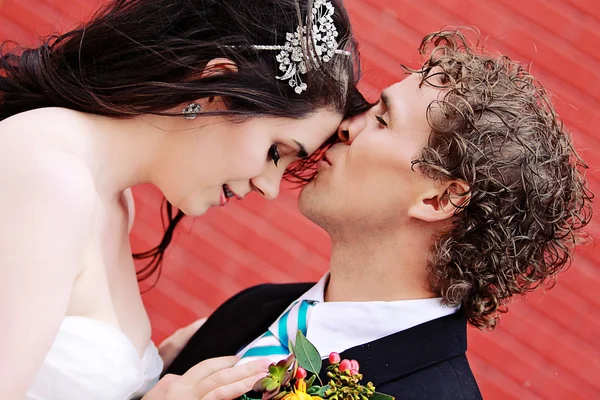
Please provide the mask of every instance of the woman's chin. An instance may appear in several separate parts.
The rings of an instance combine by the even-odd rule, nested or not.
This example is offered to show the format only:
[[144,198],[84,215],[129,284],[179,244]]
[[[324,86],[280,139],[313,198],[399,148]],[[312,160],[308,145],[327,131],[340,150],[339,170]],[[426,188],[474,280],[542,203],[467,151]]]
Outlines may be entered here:
[[209,204],[205,202],[196,202],[184,201],[179,204],[173,206],[177,208],[187,216],[190,217],[198,217],[204,215],[209,209],[215,207],[219,206],[214,204]]
[[194,209],[186,210],[181,210],[186,216],[191,217],[199,217],[205,214],[210,209],[219,206],[213,206],[209,205],[207,206],[199,206],[192,208]]

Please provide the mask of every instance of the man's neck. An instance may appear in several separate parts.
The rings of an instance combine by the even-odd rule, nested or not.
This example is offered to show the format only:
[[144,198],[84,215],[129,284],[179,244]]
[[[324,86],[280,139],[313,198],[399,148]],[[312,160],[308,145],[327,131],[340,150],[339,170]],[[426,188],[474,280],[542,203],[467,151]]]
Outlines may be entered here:
[[414,233],[382,237],[364,237],[356,236],[356,240],[348,241],[337,240],[332,237],[332,251],[330,263],[330,279],[325,295],[325,301],[387,301],[432,298],[437,296],[429,289],[427,269],[427,255],[431,241],[428,235]]

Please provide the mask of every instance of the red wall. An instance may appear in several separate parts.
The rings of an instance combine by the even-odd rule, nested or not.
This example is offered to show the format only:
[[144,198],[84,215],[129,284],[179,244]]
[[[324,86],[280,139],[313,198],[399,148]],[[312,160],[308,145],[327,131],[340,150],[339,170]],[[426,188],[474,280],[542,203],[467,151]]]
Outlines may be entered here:
[[[480,28],[489,49],[500,51],[522,61],[533,63],[533,70],[556,96],[559,111],[572,131],[577,147],[590,165],[589,179],[592,190],[600,194],[600,135],[595,128],[600,121],[600,4],[593,0],[505,0],[487,1],[465,0],[346,0],[361,43],[365,70],[363,88],[371,96],[403,76],[399,63],[413,64],[419,60],[416,48],[423,35],[446,25],[474,25]],[[186,220],[165,262],[165,271],[157,287],[144,296],[154,328],[154,340],[159,341],[177,328],[209,313],[229,296],[248,286],[266,281],[283,282],[315,280],[326,269],[329,245],[327,236],[302,217],[296,209],[294,192],[284,192],[277,201],[267,202],[253,196],[244,202],[232,204],[225,210],[212,210],[203,218]],[[486,399],[600,399],[600,298],[596,294],[600,285],[600,254],[591,246],[580,251],[571,269],[561,275],[557,286],[547,293],[539,292],[514,303],[495,332],[470,331],[470,360]],[[0,0],[0,36],[31,44],[35,39],[35,33],[46,34],[55,29],[61,30],[88,16],[102,0]],[[131,240],[135,249],[144,249],[156,243],[162,233],[158,218],[159,194],[149,186],[135,189],[138,215]],[[596,239],[600,238],[599,221],[593,221],[589,229]]]

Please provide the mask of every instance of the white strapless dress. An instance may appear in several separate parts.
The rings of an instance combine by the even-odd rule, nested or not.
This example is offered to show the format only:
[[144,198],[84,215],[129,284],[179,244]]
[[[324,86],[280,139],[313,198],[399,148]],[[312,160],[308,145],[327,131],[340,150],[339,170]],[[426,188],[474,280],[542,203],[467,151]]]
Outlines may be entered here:
[[136,349],[126,335],[117,328],[99,321],[83,317],[69,316],[64,319],[57,336],[26,395],[24,400],[125,400],[140,398],[157,382],[162,371],[163,363],[154,344],[150,341],[141,359]]

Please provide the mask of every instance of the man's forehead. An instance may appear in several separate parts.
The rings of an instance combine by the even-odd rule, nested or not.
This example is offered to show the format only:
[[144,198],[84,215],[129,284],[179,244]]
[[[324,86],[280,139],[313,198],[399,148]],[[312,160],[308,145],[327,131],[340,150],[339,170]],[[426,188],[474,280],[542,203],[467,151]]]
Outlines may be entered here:
[[[380,96],[381,101],[388,105],[395,102],[401,97],[403,92],[402,87],[404,87],[410,82],[404,82],[412,77],[408,76],[403,79],[383,89]],[[415,89],[419,82],[415,80]]]
[[387,89],[383,91],[382,92],[380,97],[381,99],[384,103],[385,104],[389,106],[389,105],[391,101],[391,97],[388,91],[386,91]]

